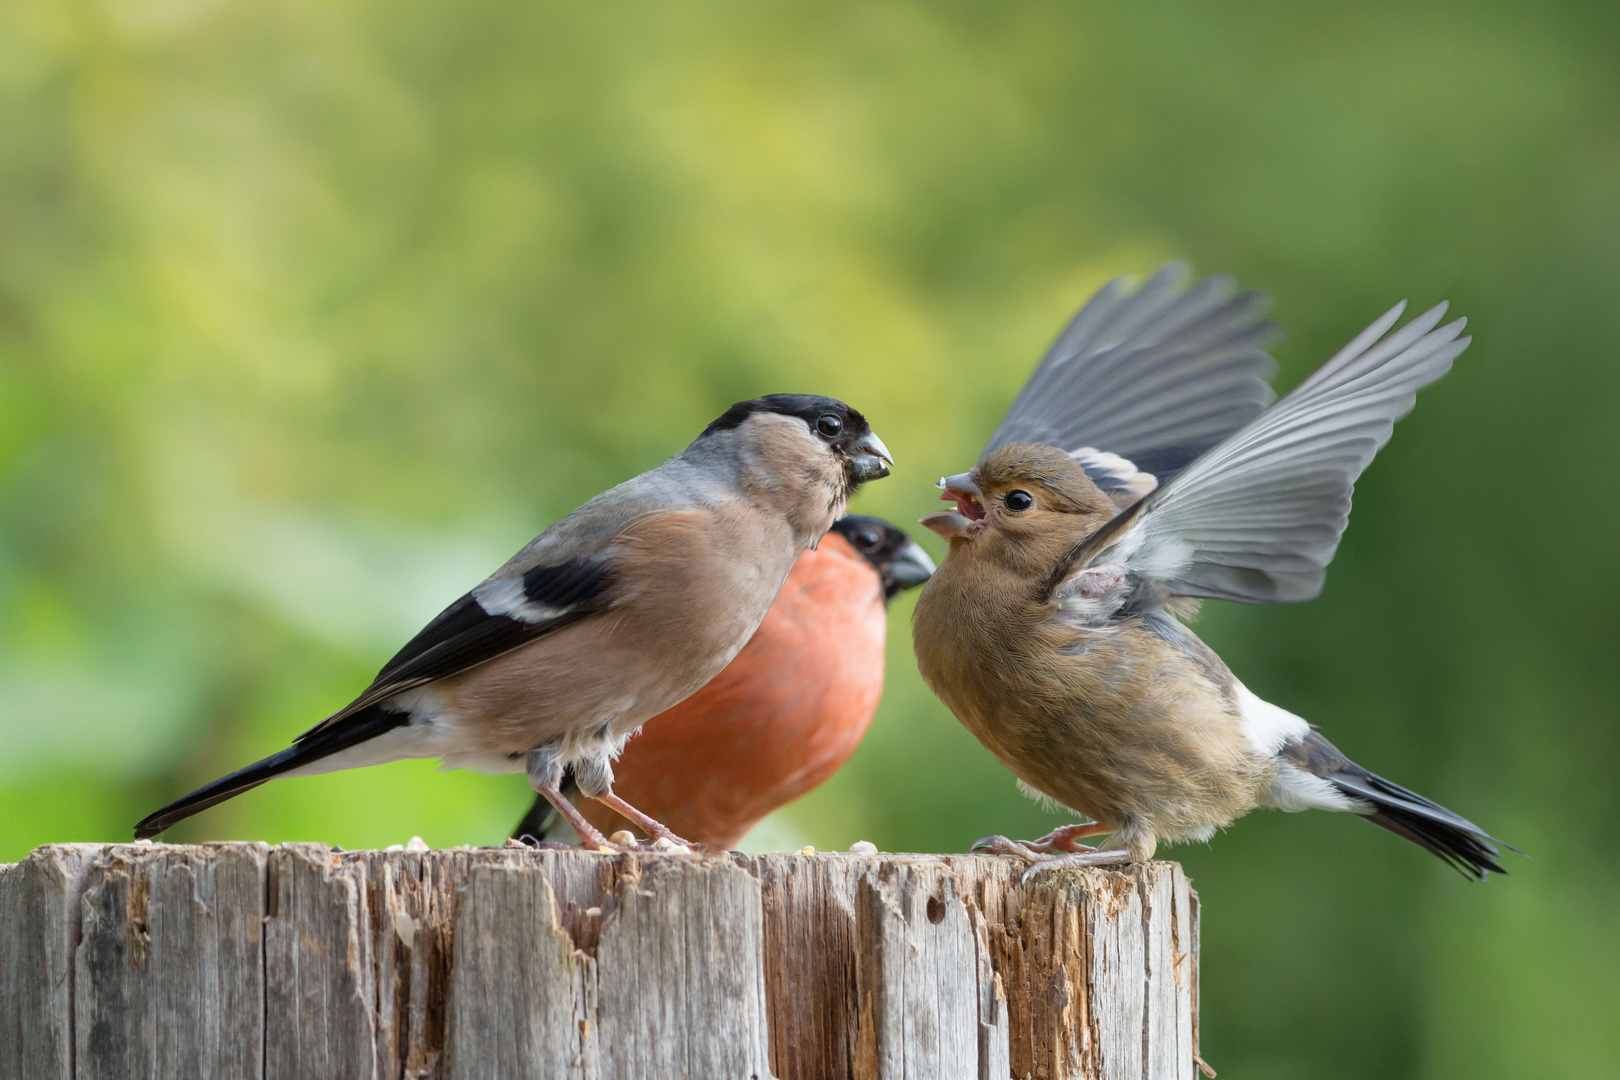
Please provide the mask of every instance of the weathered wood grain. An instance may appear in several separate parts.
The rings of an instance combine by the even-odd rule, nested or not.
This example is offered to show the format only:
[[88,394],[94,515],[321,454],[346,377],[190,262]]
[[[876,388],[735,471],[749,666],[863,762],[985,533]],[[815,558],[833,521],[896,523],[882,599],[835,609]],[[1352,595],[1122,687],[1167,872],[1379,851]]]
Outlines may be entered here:
[[[860,1006],[855,1075],[862,1080],[977,1080],[981,1075],[981,1008],[987,992],[980,979],[993,975],[980,963],[978,935],[948,867],[888,863],[863,876],[857,891],[857,983]],[[1006,1051],[994,1046],[986,1048],[991,1055],[1005,1062]]]
[[261,940],[267,847],[238,844],[220,848],[145,848],[133,846],[112,848],[94,859],[84,880],[80,914],[80,940],[75,956],[76,1076],[81,1080],[120,1080],[186,1078],[261,1078],[263,1071],[264,979]]
[[588,1018],[576,1018],[576,1002],[583,965],[576,957],[573,939],[561,929],[552,887],[546,877],[504,865],[474,867],[458,901],[454,929],[456,956],[450,972],[447,1008],[447,1077],[471,1080],[517,1076],[585,1077],[584,1052],[593,1045]]
[[375,1076],[378,1050],[375,1008],[374,930],[365,893],[365,864],[344,860],[321,845],[289,844],[273,850],[267,869],[267,908],[264,927],[265,1009],[265,1080],[361,1080]]
[[598,1050],[603,1077],[655,1076],[699,1079],[713,1077],[765,1078],[770,1075],[763,965],[760,886],[752,876],[728,860],[676,857],[629,863],[617,886],[617,909],[604,915],[597,957]]
[[772,1049],[772,1068],[781,1080],[822,1080],[853,1077],[859,1010],[856,968],[857,951],[854,900],[859,881],[874,865],[869,858],[839,854],[813,856],[767,855],[742,861],[761,880],[764,923],[764,958]]
[[84,875],[100,848],[90,845],[58,845],[37,849],[21,862],[0,868],[0,1076],[72,1080],[74,1060],[73,958],[79,942],[79,902]]
[[588,1080],[646,1076],[827,1078],[890,1077],[1188,1078],[1197,1061],[1197,900],[1175,864],[1023,874],[1010,860],[979,856],[873,855],[630,855],[497,849],[418,852],[335,852],[319,845],[139,845],[47,847],[0,871],[0,1077],[314,1077],[319,1078],[564,1077]]

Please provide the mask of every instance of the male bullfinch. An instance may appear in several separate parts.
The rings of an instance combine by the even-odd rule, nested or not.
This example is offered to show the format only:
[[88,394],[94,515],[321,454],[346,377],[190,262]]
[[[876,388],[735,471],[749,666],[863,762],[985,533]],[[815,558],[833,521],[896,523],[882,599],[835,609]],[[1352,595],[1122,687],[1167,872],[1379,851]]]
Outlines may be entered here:
[[[1093,819],[1028,844],[992,836],[980,846],[1036,861],[1146,861],[1160,841],[1202,840],[1257,806],[1354,812],[1422,846],[1471,877],[1502,871],[1495,842],[1470,821],[1349,761],[1306,721],[1255,696],[1176,616],[1202,597],[1252,603],[1305,601],[1317,596],[1347,521],[1353,484],[1424,386],[1440,378],[1466,346],[1461,318],[1441,327],[1444,303],[1389,334],[1405,304],[1385,314],[1276,405],[1267,409],[1264,298],[1237,294],[1229,279],[1208,279],[1183,292],[1184,268],[1172,265],[1132,293],[1117,280],[1085,305],[1044,358],[972,471],[939,482],[955,509],[931,514],[923,522],[949,540],[949,553],[914,610],[914,646],[924,678],[954,713],[1032,791]],[[1076,839],[1113,833],[1115,850],[1092,851]]]
[[490,772],[526,771],[531,786],[569,820],[587,846],[606,847],[606,841],[558,790],[565,768],[572,767],[580,793],[609,805],[657,840],[680,842],[671,831],[613,794],[610,760],[636,727],[699,689],[724,668],[753,635],[800,554],[823,536],[861,483],[888,475],[893,459],[860,413],[838,400],[810,395],[778,394],[735,404],[667,462],[593,498],[546,530],[492,575],[446,609],[404,646],[357,699],[296,739],[288,749],[207,785],[139,822],[136,838],[153,837],[177,821],[278,776],[311,774],[408,758],[440,758],[447,767],[469,766]]
[[[901,530],[878,518],[854,515],[841,518],[818,546],[801,554],[775,602],[749,643],[715,679],[681,703],[648,721],[627,744],[614,765],[615,791],[686,838],[716,850],[733,848],[762,817],[820,785],[848,760],[870,725],[883,689],[887,602],[900,591],[924,583],[935,568],[929,556]],[[546,800],[538,798],[513,835],[546,840],[567,839],[563,824]],[[623,817],[598,804],[586,804],[581,811],[601,832],[612,833],[628,824]]]

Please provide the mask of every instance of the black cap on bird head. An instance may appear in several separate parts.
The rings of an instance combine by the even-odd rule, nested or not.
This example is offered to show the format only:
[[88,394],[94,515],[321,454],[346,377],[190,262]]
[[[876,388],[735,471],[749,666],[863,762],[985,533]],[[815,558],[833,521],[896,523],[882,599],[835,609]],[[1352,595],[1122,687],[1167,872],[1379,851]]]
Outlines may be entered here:
[[839,534],[867,560],[880,575],[885,601],[890,600],[900,592],[925,583],[936,569],[931,557],[902,530],[881,518],[863,515],[847,515],[834,523],[830,531]]
[[826,443],[844,462],[846,475],[851,488],[867,481],[887,476],[893,463],[892,456],[861,413],[843,402],[829,397],[799,394],[770,394],[759,398],[737,402],[705,429],[700,438],[739,427],[752,415],[767,413],[798,418],[806,424],[811,434]]

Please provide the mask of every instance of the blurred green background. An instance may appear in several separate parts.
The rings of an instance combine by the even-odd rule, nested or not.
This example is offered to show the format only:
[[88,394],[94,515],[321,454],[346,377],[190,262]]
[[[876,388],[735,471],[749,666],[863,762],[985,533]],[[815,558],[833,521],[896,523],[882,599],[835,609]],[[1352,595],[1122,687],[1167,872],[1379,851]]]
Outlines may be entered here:
[[[0,859],[49,841],[126,839],[136,818],[199,783],[272,751],[352,696],[420,624],[578,501],[672,454],[732,400],[781,389],[837,394],[865,410],[900,461],[855,507],[908,523],[935,506],[932,478],[968,466],[1035,360],[1075,306],[1107,278],[1181,256],[1275,294],[1284,388],[1397,299],[1452,300],[1478,337],[1452,375],[1427,393],[1358,487],[1352,525],[1319,602],[1285,609],[1209,607],[1197,628],[1255,691],[1315,721],[1362,763],[1441,800],[1534,855],[1474,887],[1416,848],[1348,817],[1255,814],[1207,845],[1176,849],[1204,898],[1204,1055],[1227,1078],[1620,1076],[1616,528],[1620,523],[1620,9],[1612,4],[611,4],[4,0],[0,16]],[[911,661],[905,600],[892,613],[889,690],[869,739],[839,777],[768,823],[753,843],[956,851],[987,831],[1032,834],[1052,824],[922,686]],[[529,798],[521,777],[490,778],[413,763],[270,785],[184,824],[170,838],[317,839],[343,845],[498,843]]]

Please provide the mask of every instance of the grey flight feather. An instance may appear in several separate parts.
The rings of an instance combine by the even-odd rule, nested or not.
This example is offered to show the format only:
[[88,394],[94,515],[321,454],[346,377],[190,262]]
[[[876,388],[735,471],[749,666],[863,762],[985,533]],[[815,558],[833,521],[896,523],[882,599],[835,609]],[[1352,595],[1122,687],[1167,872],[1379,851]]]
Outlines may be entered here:
[[[1190,269],[1177,261],[1164,266],[1132,292],[1124,278],[1114,280],[1089,300],[1050,347],[985,448],[986,453],[1015,441],[1045,443],[1072,452],[1090,448],[1121,456],[1162,483],[1200,454],[1261,413],[1274,396],[1266,380],[1276,366],[1262,348],[1280,334],[1277,326],[1264,318],[1270,299],[1260,292],[1238,293],[1234,278],[1216,275],[1189,286]],[[1109,476],[1098,475],[1083,457],[1079,462],[1108,491]]]
[[1317,596],[1348,520],[1354,482],[1391,435],[1394,422],[1412,409],[1417,391],[1444,375],[1471,339],[1459,336],[1465,319],[1438,326],[1447,306],[1442,303],[1384,338],[1404,309],[1404,302],[1385,314],[1276,405],[1110,522],[1078,548],[1069,569],[1104,561],[1122,562],[1140,582],[1152,585],[1138,593],[1151,599],[1168,595],[1252,602],[1304,601]]

